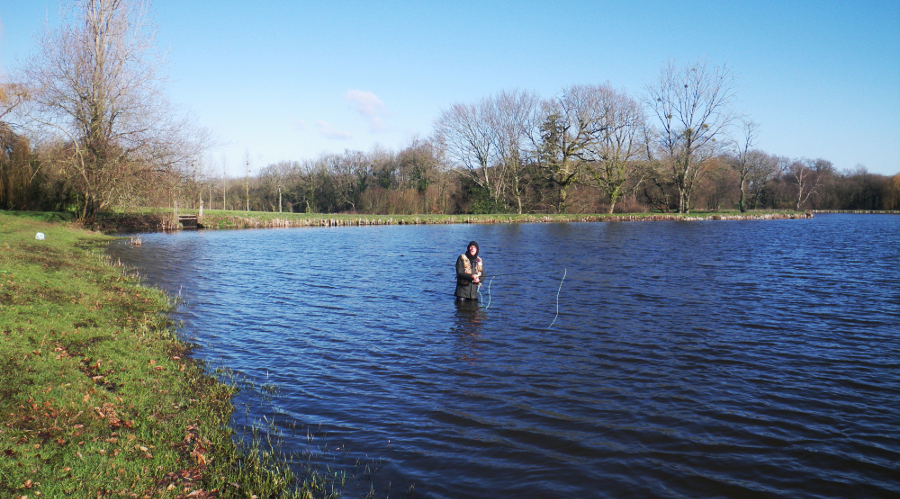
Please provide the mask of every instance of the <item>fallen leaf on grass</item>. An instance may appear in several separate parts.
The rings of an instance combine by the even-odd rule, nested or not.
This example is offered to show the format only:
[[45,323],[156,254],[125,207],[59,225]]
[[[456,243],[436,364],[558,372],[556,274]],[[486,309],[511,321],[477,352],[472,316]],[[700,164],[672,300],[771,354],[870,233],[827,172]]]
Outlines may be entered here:
[[197,461],[198,465],[203,466],[207,465],[207,460],[206,456],[197,450],[191,451],[191,455],[194,456]]

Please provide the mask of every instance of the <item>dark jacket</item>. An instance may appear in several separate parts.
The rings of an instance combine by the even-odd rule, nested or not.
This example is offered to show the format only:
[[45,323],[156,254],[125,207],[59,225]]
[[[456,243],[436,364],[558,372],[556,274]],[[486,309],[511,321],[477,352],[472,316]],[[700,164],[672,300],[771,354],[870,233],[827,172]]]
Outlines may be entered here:
[[[457,283],[455,293],[456,298],[473,299],[478,299],[479,295],[478,293],[479,285],[473,282],[473,278],[476,273],[480,274],[479,278],[483,281],[485,275],[483,262],[476,252],[475,262],[468,258],[468,253],[458,256],[456,263],[456,267]],[[475,246],[478,247],[476,242]]]

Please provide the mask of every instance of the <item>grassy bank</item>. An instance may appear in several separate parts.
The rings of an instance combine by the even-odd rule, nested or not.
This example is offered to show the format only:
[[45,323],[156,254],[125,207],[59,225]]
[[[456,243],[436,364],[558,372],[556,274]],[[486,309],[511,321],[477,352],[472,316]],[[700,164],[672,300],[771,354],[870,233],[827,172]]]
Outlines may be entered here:
[[[709,212],[697,212],[686,214],[637,213],[627,214],[535,214],[453,215],[384,215],[287,213],[205,210],[199,221],[205,229],[317,227],[391,225],[468,224],[571,222],[677,221],[778,219],[805,218],[812,216],[803,212],[781,211],[765,211],[742,213],[735,211]],[[170,230],[178,227],[173,222],[172,210],[154,210],[140,213],[105,214],[98,220],[98,230],[109,233],[121,233]],[[180,215],[198,215],[197,211],[179,210]]]
[[[75,227],[57,215],[0,213],[0,497],[327,497],[326,483],[299,486],[283,460],[266,451],[235,445],[229,425],[233,389],[206,374],[202,365],[189,357],[190,346],[178,340],[166,314],[173,304],[162,292],[141,286],[121,268],[109,263],[102,250],[111,238]],[[45,240],[36,240],[37,231],[45,234]]]

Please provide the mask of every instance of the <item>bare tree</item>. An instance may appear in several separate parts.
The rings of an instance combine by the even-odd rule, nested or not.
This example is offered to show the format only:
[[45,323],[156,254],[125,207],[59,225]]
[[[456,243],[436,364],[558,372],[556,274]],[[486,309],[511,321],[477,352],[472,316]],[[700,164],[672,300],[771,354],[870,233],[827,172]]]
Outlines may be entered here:
[[319,211],[319,202],[325,196],[321,196],[323,187],[329,175],[327,168],[327,155],[324,155],[318,159],[314,160],[307,159],[297,164],[298,186],[302,201],[306,204],[305,213],[314,213]]
[[612,213],[619,198],[639,186],[643,180],[644,170],[638,167],[637,162],[646,150],[646,122],[644,113],[639,103],[624,93],[616,91],[608,85],[594,87],[595,94],[594,105],[599,107],[597,114],[605,123],[598,135],[588,143],[585,165],[588,172],[609,200],[608,212]]
[[502,193],[501,179],[491,168],[495,162],[494,120],[492,114],[492,106],[490,100],[486,98],[474,105],[457,103],[442,112],[436,123],[435,128],[437,140],[454,166],[461,168],[479,187],[483,188],[496,204]]
[[0,81],[0,125],[4,125],[9,126],[8,115],[18,108],[29,99],[31,93],[28,88],[24,84],[11,82],[6,82]]
[[900,173],[899,173],[885,180],[885,196],[884,196],[882,209],[887,210],[894,210],[900,208]]
[[332,180],[334,184],[333,196],[335,209],[344,210],[348,208],[355,213],[361,197],[367,186],[367,176],[371,170],[372,160],[369,156],[361,151],[344,150],[343,155],[335,156],[331,164]]
[[697,206],[704,206],[706,210],[715,211],[721,210],[723,205],[733,206],[735,201],[734,190],[733,188],[736,181],[737,174],[731,169],[726,157],[721,156],[716,158],[711,159],[708,173],[702,180],[698,188],[696,197],[695,195]]
[[293,166],[291,162],[284,161],[269,165],[260,170],[259,175],[263,187],[277,190],[278,202],[277,200],[279,214],[283,211],[283,194],[289,180]]
[[431,185],[437,182],[440,174],[440,164],[434,144],[430,141],[414,137],[407,146],[398,153],[397,160],[399,169],[408,180],[408,186],[422,193]]
[[748,169],[744,185],[746,189],[748,203],[753,210],[757,207],[767,185],[776,179],[780,176],[787,161],[773,155],[768,154],[760,150],[750,150],[746,156],[746,161]]
[[816,160],[798,160],[791,163],[787,170],[797,187],[796,209],[798,212],[814,192],[815,193],[820,188],[826,175],[833,173],[833,165],[828,161],[820,159]]
[[474,105],[456,104],[442,113],[436,124],[436,140],[451,163],[462,171],[489,195],[494,208],[504,208],[508,201],[514,202],[520,214],[524,208],[524,179],[531,139],[539,123],[539,99],[535,94],[525,91],[501,91],[496,95],[484,98]]
[[574,85],[564,90],[560,96],[543,104],[543,117],[540,129],[540,144],[535,144],[539,164],[546,177],[557,187],[558,193],[557,209],[564,214],[567,209],[567,191],[579,178],[583,174],[586,157],[591,153],[590,148],[608,131],[609,123],[599,102],[599,86]]
[[78,217],[85,222],[92,222],[98,212],[112,205],[123,190],[131,188],[139,182],[150,182],[182,169],[201,153],[203,139],[187,118],[178,117],[161,93],[161,56],[155,47],[155,31],[147,16],[147,5],[133,0],[82,0],[71,3],[58,29],[47,31],[41,40],[39,55],[27,65],[26,74],[35,92],[36,109],[30,114],[34,120],[64,136],[68,146],[69,156],[61,165],[79,196]]
[[250,211],[249,201],[250,203],[249,187],[251,170],[249,150],[245,150],[245,159],[244,159],[246,170],[246,175],[244,179],[245,193],[246,211]]
[[734,78],[726,66],[712,67],[704,60],[680,69],[670,62],[662,71],[658,82],[647,89],[647,104],[657,119],[660,127],[658,144],[669,178],[679,191],[679,212],[686,213],[691,209],[691,196],[695,185],[707,172],[708,160],[717,154],[719,147],[717,139],[724,135],[734,118],[730,105],[734,97]]
[[15,208],[24,208],[28,201],[24,194],[40,171],[40,163],[30,160],[31,145],[28,139],[16,131],[18,127],[16,123],[10,121],[12,116],[30,97],[30,91],[25,85],[13,82],[0,75],[0,207]]
[[751,152],[755,145],[758,134],[759,125],[752,121],[748,120],[742,120],[741,133],[741,137],[733,142],[733,152],[729,162],[733,170],[737,171],[739,175],[740,185],[740,195],[739,206],[741,213],[746,212],[746,184],[749,176],[756,165],[752,162]]
[[525,187],[524,182],[531,141],[540,123],[539,105],[540,101],[536,94],[526,91],[502,91],[490,100],[491,106],[492,132],[491,137],[499,168],[510,195],[515,201],[517,213],[523,213]]

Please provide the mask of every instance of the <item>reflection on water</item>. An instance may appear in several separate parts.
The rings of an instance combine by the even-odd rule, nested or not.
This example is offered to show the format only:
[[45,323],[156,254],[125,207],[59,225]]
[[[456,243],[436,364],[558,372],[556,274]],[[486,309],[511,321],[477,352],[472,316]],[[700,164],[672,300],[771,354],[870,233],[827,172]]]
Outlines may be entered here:
[[[381,458],[380,482],[393,484],[390,496],[401,496],[413,484],[418,497],[883,497],[899,495],[900,429],[900,217],[834,215],[799,221],[611,223],[294,229],[144,235],[142,247],[116,245],[111,252],[140,269],[147,280],[175,293],[181,289],[188,303],[179,313],[187,333],[202,345],[197,352],[213,366],[226,365],[258,383],[275,383],[281,388],[268,406],[238,395],[237,403],[249,403],[249,415],[236,414],[238,425],[264,416],[279,426],[298,425],[324,435],[345,461]],[[490,284],[490,302],[455,304],[453,266],[462,244],[478,239],[490,274],[500,276]],[[305,435],[285,439],[288,450],[309,450]]]
[[456,347],[458,354],[457,358],[461,361],[471,364],[477,363],[480,355],[481,326],[483,310],[481,302],[474,300],[455,300],[456,314],[455,313],[456,324],[452,331],[458,338],[458,343]]

